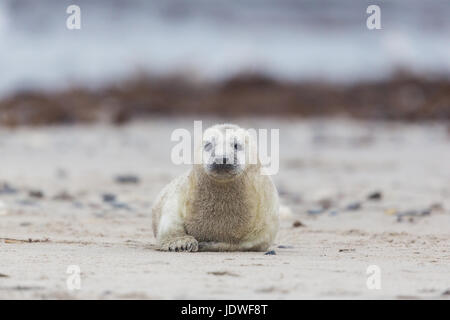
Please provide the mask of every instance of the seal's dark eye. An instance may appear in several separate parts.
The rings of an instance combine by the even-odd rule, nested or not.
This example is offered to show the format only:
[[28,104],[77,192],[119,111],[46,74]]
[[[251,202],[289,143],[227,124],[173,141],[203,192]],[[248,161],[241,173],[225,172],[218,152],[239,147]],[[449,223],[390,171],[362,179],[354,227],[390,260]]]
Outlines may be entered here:
[[210,151],[212,148],[212,144],[211,142],[207,142],[204,146],[204,150],[206,151]]

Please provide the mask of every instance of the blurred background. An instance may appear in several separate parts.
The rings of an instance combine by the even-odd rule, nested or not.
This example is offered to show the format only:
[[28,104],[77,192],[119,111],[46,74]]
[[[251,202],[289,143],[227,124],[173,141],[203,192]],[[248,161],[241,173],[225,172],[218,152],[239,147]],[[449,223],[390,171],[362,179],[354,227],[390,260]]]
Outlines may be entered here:
[[[450,298],[450,165],[450,0],[335,0],[152,0],[0,0],[0,253],[0,298],[33,298],[42,299],[93,298],[182,299],[397,298]],[[216,122],[233,122],[245,128],[279,129],[279,172],[272,177],[283,205],[281,225],[274,247],[277,254],[245,253],[170,255],[155,251],[151,220],[151,204],[163,187],[189,167],[172,164],[170,155],[176,142],[170,140],[174,129],[184,128],[193,133],[193,120],[203,120],[203,129]],[[383,290],[367,290],[366,266],[377,264],[382,268]],[[80,265],[82,272],[82,290],[69,292],[66,287],[68,265]],[[81,30],[69,30],[66,25],[68,6],[74,4],[81,8]],[[368,5],[378,5],[381,10],[381,30],[367,29]]]
[[[155,115],[217,114],[223,116],[237,116],[251,114],[278,116],[312,116],[349,115],[363,118],[413,120],[424,119],[450,119],[450,2],[445,0],[341,1],[245,0],[241,1],[175,0],[128,0],[65,1],[1,0],[0,5],[0,122],[5,125],[64,123],[106,121],[122,123],[134,118],[151,117]],[[381,30],[369,30],[366,26],[367,8],[371,3],[381,7]],[[81,7],[81,30],[66,29],[67,6],[75,4]]]

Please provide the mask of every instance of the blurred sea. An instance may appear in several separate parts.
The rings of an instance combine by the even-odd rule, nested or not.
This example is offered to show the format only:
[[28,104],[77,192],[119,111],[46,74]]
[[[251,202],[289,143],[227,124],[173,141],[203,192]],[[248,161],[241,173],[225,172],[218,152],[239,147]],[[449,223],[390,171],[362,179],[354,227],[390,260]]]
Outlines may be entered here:
[[[450,77],[450,0],[400,0],[384,1],[342,0],[338,1],[250,0],[233,1],[225,0],[153,0],[85,0],[81,1],[49,0],[0,0],[0,97],[15,90],[61,88],[81,83],[95,87],[140,71],[159,74],[184,72],[201,79],[217,80],[242,72],[263,72],[277,78],[295,80],[309,79],[352,82],[361,79],[374,79],[386,77],[397,67],[425,74],[435,73]],[[81,7],[82,30],[66,30],[66,7],[74,3]],[[366,25],[366,9],[369,4],[378,4],[381,8],[382,30],[367,30]]]

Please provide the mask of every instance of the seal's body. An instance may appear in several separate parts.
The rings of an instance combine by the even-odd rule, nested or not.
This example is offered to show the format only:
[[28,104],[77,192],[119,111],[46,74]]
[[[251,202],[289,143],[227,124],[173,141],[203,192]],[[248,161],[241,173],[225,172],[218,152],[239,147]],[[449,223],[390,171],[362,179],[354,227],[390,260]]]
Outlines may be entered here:
[[[195,164],[189,172],[177,178],[162,190],[153,207],[153,230],[161,250],[172,251],[265,251],[272,243],[278,230],[278,195],[276,189],[269,176],[261,174],[261,166],[258,160],[254,165],[248,163],[250,153],[255,152],[248,145],[248,135],[239,127],[232,125],[217,125],[205,130],[202,152],[204,161],[200,164]],[[222,134],[226,130],[231,130],[232,134],[224,138]],[[223,148],[222,143],[229,144],[232,148]],[[233,152],[224,151],[224,149],[233,149]],[[217,159],[223,160],[221,164]]]

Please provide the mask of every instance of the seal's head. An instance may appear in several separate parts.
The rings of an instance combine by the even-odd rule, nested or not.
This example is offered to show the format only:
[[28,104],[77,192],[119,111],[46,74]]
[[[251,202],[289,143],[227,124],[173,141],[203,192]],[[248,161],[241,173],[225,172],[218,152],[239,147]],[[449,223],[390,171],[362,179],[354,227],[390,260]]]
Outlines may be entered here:
[[203,133],[202,148],[202,161],[201,168],[207,175],[216,180],[223,181],[231,180],[240,175],[248,169],[250,164],[250,157],[251,149],[249,145],[250,137],[247,131],[235,125],[229,124],[221,124],[209,128]]

